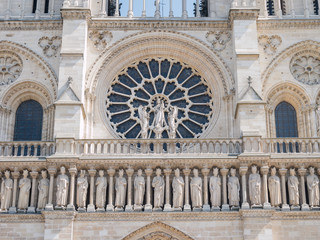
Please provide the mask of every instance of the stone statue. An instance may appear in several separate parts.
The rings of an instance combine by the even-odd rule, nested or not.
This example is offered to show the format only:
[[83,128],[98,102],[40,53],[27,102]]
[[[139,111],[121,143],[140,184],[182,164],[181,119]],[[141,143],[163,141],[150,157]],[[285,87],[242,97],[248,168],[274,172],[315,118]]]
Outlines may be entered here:
[[162,169],[158,168],[156,170],[156,175],[153,179],[152,184],[153,189],[154,187],[154,208],[162,208],[164,201],[164,195],[165,183],[163,178],[161,175],[161,170]]
[[296,169],[292,168],[290,170],[290,175],[288,178],[288,183],[289,201],[290,205],[297,206],[299,205],[299,181],[297,177],[295,175],[295,170]]
[[219,176],[218,175],[219,170],[218,168],[214,168],[213,171],[213,176],[210,177],[210,182],[209,187],[210,191],[211,201],[212,207],[219,207],[221,204],[221,180]]
[[28,170],[24,170],[23,173],[23,177],[24,178],[20,179],[19,184],[20,191],[19,192],[18,209],[22,210],[26,210],[28,208],[29,202],[29,198],[31,186],[31,181],[28,177]]
[[140,119],[141,131],[141,136],[143,139],[147,139],[148,137],[148,131],[149,125],[148,127],[149,119],[149,114],[147,112],[147,108],[140,105],[138,109],[139,119]]
[[312,167],[309,168],[309,173],[310,173],[307,177],[307,184],[309,200],[309,204],[311,207],[318,206],[319,206],[319,179],[314,173],[314,168]]
[[116,180],[115,187],[116,193],[115,206],[118,208],[122,208],[125,206],[126,190],[127,182],[125,178],[123,176],[124,172],[123,169],[120,169],[119,171],[119,175],[117,179]]
[[276,207],[278,207],[281,203],[281,196],[280,179],[277,175],[276,177],[276,168],[274,167],[272,168],[271,169],[271,175],[268,180],[268,185],[269,189],[270,199],[271,206]]
[[42,170],[41,172],[42,178],[39,182],[38,185],[39,196],[38,197],[38,209],[44,209],[46,205],[48,200],[49,186],[49,180],[47,177],[47,172],[46,170]]
[[175,177],[174,177],[172,182],[173,194],[173,208],[182,208],[183,206],[184,188],[184,181],[182,177],[180,175],[180,170],[177,168],[175,171]]
[[77,206],[80,208],[85,208],[86,206],[87,193],[88,185],[87,177],[85,176],[86,172],[85,170],[81,170],[80,173],[80,175],[77,180]]
[[155,114],[154,127],[154,131],[156,135],[156,138],[159,139],[161,138],[161,134],[163,130],[165,122],[164,105],[163,101],[159,98],[157,100],[157,104],[155,107]]
[[319,105],[316,109],[316,117],[317,131],[317,135],[320,136],[320,107]]
[[194,176],[195,177],[191,178],[190,186],[191,190],[191,199],[193,208],[201,208],[202,206],[202,180],[198,175],[198,169],[193,169],[193,172]]
[[230,171],[231,175],[228,179],[228,193],[229,205],[232,206],[239,206],[240,197],[239,192],[240,194],[240,185],[238,177],[234,176],[236,175],[236,169],[233,168],[232,167]]
[[11,200],[13,184],[13,181],[10,177],[10,171],[6,170],[8,171],[5,171],[5,179],[3,179],[1,186],[1,211],[6,211],[10,208],[11,204]]
[[60,170],[60,174],[57,178],[56,180],[57,186],[56,199],[56,203],[57,207],[65,207],[67,204],[68,193],[69,183],[69,178],[65,173],[65,167],[61,167]]
[[251,172],[252,172],[249,176],[249,192],[250,200],[252,205],[261,205],[261,178],[259,174],[258,172],[257,174],[257,166],[253,165],[251,168]]
[[104,177],[104,170],[99,170],[99,176],[96,181],[96,207],[99,209],[104,209],[106,202],[106,195],[107,183],[107,179],[108,178]]
[[176,121],[178,114],[178,110],[177,106],[171,106],[170,109],[170,111],[168,115],[169,134],[169,138],[175,138],[176,136]]
[[144,198],[145,190],[145,180],[143,176],[142,175],[142,171],[143,170],[139,169],[136,178],[135,176],[134,185],[134,206],[137,207],[142,207]]

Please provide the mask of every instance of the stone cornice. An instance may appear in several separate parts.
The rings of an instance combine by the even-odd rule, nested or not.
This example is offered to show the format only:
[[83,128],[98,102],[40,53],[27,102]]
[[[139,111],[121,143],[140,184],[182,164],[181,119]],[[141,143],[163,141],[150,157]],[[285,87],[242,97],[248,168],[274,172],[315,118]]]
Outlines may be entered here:
[[24,223],[29,222],[27,223],[34,222],[40,222],[38,223],[44,222],[44,219],[42,215],[40,214],[0,214],[0,223]]
[[0,31],[19,31],[23,30],[27,31],[34,30],[39,30],[43,31],[48,30],[61,30],[62,32],[62,27],[63,25],[62,20],[47,20],[27,21],[14,21],[10,20],[12,21],[0,21]]
[[234,20],[255,20],[258,18],[260,9],[254,9],[256,8],[248,9],[244,9],[240,8],[242,9],[230,9],[229,14],[229,20],[231,24]]
[[74,19],[72,20],[79,19],[87,19],[87,20],[91,18],[91,13],[90,9],[78,8],[72,8],[68,9],[64,8],[62,9],[61,10],[61,15],[63,19]]
[[303,30],[312,29],[319,29],[320,27],[320,18],[316,19],[259,19],[257,22],[257,26],[258,30],[275,30],[292,29],[293,32],[297,29],[305,29]]

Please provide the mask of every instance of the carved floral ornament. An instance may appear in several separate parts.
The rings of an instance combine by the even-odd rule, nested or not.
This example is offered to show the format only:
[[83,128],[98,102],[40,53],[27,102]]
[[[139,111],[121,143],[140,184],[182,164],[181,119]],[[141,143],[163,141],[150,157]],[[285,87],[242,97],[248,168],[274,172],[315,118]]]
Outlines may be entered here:
[[296,80],[300,82],[308,85],[312,85],[319,84],[320,82],[320,53],[308,51],[309,52],[301,52],[294,55],[290,62],[290,69],[291,73]]
[[22,71],[22,61],[20,57],[14,53],[9,51],[0,51],[0,85],[6,85],[11,83],[17,79],[20,75]]
[[39,39],[38,44],[43,50],[44,55],[48,57],[51,57],[57,54],[57,52],[61,45],[61,38],[60,36],[56,36],[50,37],[44,36]]
[[224,31],[218,31],[214,32],[208,32],[206,35],[206,37],[207,41],[211,43],[213,47],[216,51],[221,51],[225,49],[227,42],[229,42],[231,40],[231,36],[230,32]]
[[273,35],[269,36],[265,35],[261,35],[258,39],[260,45],[263,46],[264,52],[269,55],[272,55],[276,53],[279,46],[281,45],[282,41],[281,37],[277,35]]
[[93,42],[96,49],[101,50],[105,49],[111,41],[113,37],[112,33],[108,31],[99,30],[95,30],[90,32],[89,37],[92,41]]

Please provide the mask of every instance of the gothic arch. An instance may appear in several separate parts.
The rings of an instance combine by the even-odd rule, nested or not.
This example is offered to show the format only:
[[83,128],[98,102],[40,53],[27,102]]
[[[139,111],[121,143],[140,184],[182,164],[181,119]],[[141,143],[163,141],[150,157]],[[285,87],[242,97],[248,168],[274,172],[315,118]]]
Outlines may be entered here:
[[149,224],[133,232],[124,238],[122,239],[125,240],[177,240],[193,240],[192,238],[179,230],[161,222],[155,222],[150,224]]

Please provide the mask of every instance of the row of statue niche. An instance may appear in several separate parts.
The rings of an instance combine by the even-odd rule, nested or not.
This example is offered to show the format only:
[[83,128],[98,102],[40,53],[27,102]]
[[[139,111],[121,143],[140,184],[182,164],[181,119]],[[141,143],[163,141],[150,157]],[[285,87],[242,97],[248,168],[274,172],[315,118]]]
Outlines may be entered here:
[[146,139],[148,138],[149,130],[149,129],[153,130],[157,139],[160,139],[163,131],[167,128],[169,133],[169,138],[175,138],[176,134],[177,126],[176,122],[178,115],[178,110],[177,106],[171,106],[169,107],[168,116],[168,125],[166,128],[165,111],[164,102],[159,98],[157,98],[157,103],[155,107],[154,114],[154,120],[151,127],[150,125],[149,127],[149,121],[150,117],[148,112],[147,111],[147,107],[141,105],[138,107],[138,111],[141,128],[141,138]]
[[[67,204],[69,185],[69,178],[65,173],[65,168],[61,166],[60,173],[56,179],[56,208],[64,208]],[[261,206],[261,177],[257,169],[257,166],[253,165],[249,177],[249,197],[252,206]],[[185,184],[179,169],[175,169],[172,183],[173,209],[182,209],[183,205]],[[319,206],[319,178],[314,173],[314,167],[309,167],[309,174],[306,179],[309,201],[309,206],[314,207]],[[240,185],[238,177],[236,175],[236,169],[231,168],[227,183],[229,206],[239,206],[240,198]],[[161,173],[161,168],[156,168],[156,175],[151,182],[154,189],[154,202],[153,204],[155,209],[162,209],[164,202],[165,181]],[[190,182],[191,201],[194,208],[202,208],[202,186],[203,182],[198,173],[198,169],[193,169],[193,176]],[[116,196],[115,199],[115,207],[119,210],[123,209],[125,205],[127,188],[127,181],[124,176],[124,170],[120,169],[116,178],[115,185]],[[29,197],[31,186],[31,181],[28,177],[28,170],[23,170],[23,176],[19,181],[19,190],[18,209],[23,210],[27,210],[29,203]],[[281,189],[280,179],[276,174],[276,168],[273,167],[268,181],[268,185],[271,205],[277,207],[281,205]],[[221,206],[221,181],[218,168],[213,168],[213,174],[209,181],[210,198],[212,207],[217,207]],[[1,211],[8,210],[11,205],[12,201],[13,181],[10,177],[10,171],[7,170],[1,184]],[[99,170],[99,175],[96,180],[95,184],[96,188],[96,206],[98,210],[104,209],[106,202],[107,179],[104,175],[104,170]],[[142,174],[142,170],[139,169],[134,180],[134,205],[135,209],[142,209],[145,192],[145,180]],[[299,181],[296,175],[295,169],[291,168],[287,182],[289,197],[289,204],[295,206],[299,206]],[[77,196],[76,201],[78,208],[86,208],[88,183],[85,170],[81,170],[77,182]],[[44,209],[48,201],[49,185],[49,180],[47,177],[47,170],[41,171],[42,178],[38,183],[38,209]]]

